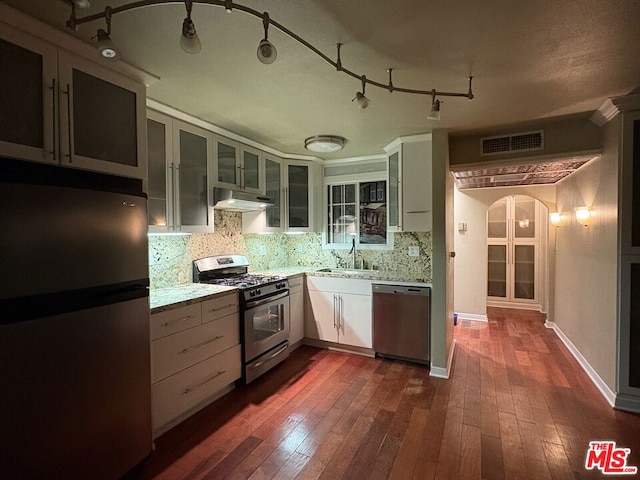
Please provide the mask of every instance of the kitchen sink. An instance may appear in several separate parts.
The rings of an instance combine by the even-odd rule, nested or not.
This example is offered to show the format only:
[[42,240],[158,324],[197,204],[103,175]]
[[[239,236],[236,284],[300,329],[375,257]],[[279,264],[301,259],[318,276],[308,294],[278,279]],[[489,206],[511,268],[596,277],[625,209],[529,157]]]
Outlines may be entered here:
[[337,273],[351,275],[357,275],[370,274],[374,272],[373,270],[357,269],[332,268],[323,268],[316,271],[320,272]]

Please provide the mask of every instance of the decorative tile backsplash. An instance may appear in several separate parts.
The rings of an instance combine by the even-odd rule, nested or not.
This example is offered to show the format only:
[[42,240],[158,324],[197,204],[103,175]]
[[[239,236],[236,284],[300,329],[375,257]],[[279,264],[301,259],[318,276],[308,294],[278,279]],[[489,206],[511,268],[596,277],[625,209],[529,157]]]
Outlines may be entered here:
[[[249,258],[251,270],[263,270],[291,266],[350,268],[352,259],[348,249],[322,249],[322,237],[320,233],[310,233],[299,235],[289,235],[281,233],[269,234],[242,234],[242,218],[240,213],[215,211],[215,232],[210,234],[193,234],[185,236],[159,236],[153,235],[149,237],[149,256],[151,287],[157,288],[192,282],[192,261],[207,256],[225,254],[244,254]],[[430,231],[417,233],[395,233],[394,250],[358,250],[357,259],[368,267],[375,266],[381,270],[406,272],[410,276],[424,279],[431,283],[431,256],[432,248]],[[409,246],[419,246],[419,257],[410,257],[408,254]]]

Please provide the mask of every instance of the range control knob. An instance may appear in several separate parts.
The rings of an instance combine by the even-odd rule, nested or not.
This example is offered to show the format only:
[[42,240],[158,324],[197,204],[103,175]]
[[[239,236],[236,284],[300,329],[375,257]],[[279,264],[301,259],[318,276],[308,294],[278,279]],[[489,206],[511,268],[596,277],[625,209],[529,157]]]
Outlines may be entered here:
[[249,294],[252,298],[253,297],[256,295],[256,291],[253,291],[253,290],[249,292]]
[[260,291],[259,289],[255,291],[255,295],[260,295],[261,293],[261,289]]

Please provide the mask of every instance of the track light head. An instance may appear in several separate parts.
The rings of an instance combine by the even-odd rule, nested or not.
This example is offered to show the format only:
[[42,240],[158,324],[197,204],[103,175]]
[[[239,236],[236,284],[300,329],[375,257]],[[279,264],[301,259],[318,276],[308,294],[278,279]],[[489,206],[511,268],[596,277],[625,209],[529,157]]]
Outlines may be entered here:
[[357,104],[359,109],[363,110],[367,108],[370,104],[370,100],[362,93],[357,91],[356,95],[352,101],[356,101]]
[[365,75],[362,75],[361,79],[362,85],[362,92],[356,92],[356,94],[352,101],[356,101],[359,109],[362,110],[368,108],[371,102],[365,95],[365,91],[367,80]]
[[434,94],[432,100],[431,109],[430,107],[430,112],[427,118],[431,120],[434,120],[439,121],[440,119],[440,100],[436,99]]
[[109,34],[103,29],[98,29],[96,39],[97,37],[97,48],[101,56],[106,59],[111,60],[115,60],[118,55],[118,52],[115,46],[111,40]]
[[276,60],[277,56],[277,50],[275,46],[269,41],[265,37],[259,44],[257,50],[257,58],[264,64],[271,64]]
[[196,54],[200,52],[202,47],[193,22],[190,18],[186,17],[183,22],[182,31],[180,39],[180,47],[184,52],[192,54]]

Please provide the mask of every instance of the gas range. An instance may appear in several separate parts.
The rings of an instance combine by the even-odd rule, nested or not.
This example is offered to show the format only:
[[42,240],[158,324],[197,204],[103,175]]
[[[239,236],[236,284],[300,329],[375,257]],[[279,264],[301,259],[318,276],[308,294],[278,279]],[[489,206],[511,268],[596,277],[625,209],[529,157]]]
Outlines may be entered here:
[[287,278],[281,276],[247,273],[249,263],[246,257],[239,255],[226,255],[220,256],[208,257],[194,261],[194,282],[238,287],[241,291],[240,296],[244,302],[256,299],[266,298],[286,291],[289,287]]
[[288,279],[279,276],[252,274],[247,273],[249,263],[246,257],[239,255],[224,255],[194,260],[193,277],[195,283],[205,283],[238,287],[240,301],[239,308],[240,330],[243,363],[242,383],[249,383],[284,360],[289,354],[289,335],[290,327],[289,308],[290,304]]

